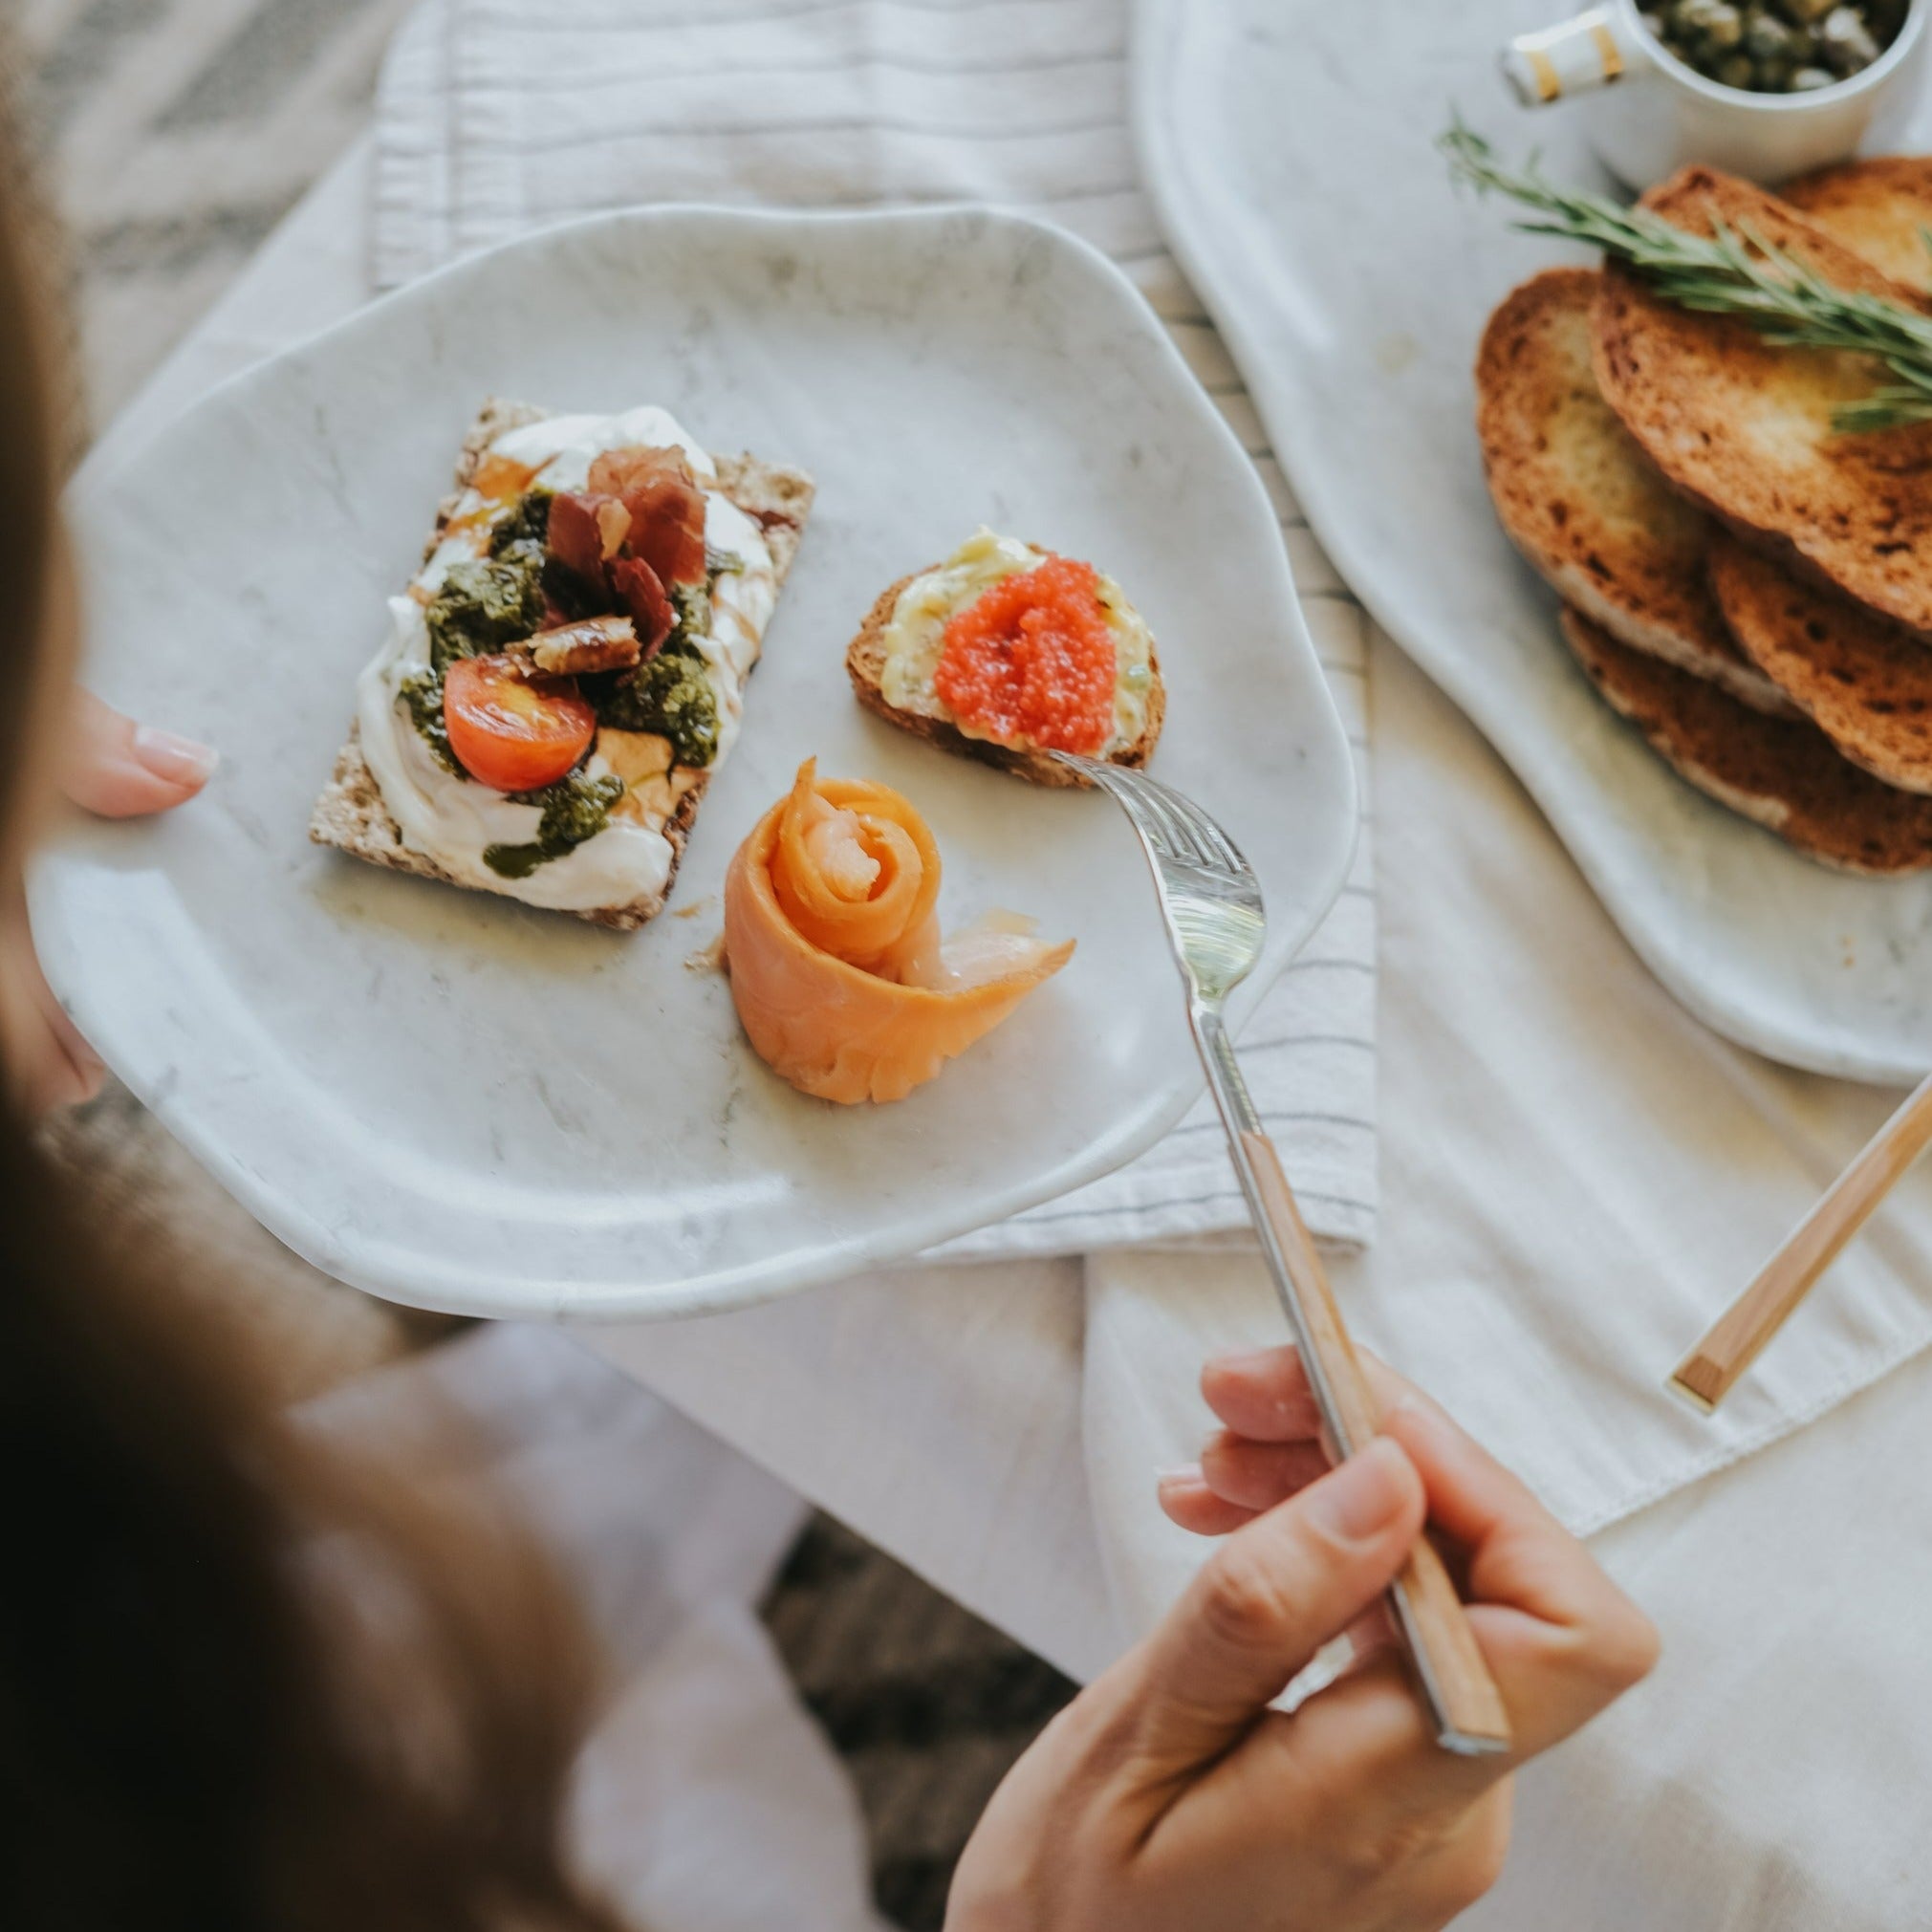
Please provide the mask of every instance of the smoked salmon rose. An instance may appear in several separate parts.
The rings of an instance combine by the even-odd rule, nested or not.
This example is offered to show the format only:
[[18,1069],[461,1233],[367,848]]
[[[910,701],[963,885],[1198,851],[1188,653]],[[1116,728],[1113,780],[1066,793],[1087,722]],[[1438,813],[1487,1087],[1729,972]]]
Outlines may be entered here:
[[801,766],[792,791],[760,820],[731,861],[725,892],[725,946],[734,1003],[752,1047],[775,1073],[804,1093],[843,1104],[900,1100],[1006,1019],[1031,990],[1068,963],[1075,943],[1049,945],[1032,936],[1031,922],[998,913],[943,940],[936,918],[942,861],[928,827],[905,797],[880,784],[818,778],[814,759]]

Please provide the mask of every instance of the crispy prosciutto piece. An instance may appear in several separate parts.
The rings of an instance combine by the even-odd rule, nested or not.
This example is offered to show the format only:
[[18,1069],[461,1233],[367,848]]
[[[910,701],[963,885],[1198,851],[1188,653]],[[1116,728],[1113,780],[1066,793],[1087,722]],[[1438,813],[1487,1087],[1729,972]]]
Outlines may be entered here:
[[590,619],[540,631],[529,640],[529,652],[537,669],[547,674],[571,676],[623,668],[638,664],[642,655],[639,636],[629,616],[609,616]]
[[590,490],[621,497],[662,476],[676,479],[696,491],[697,486],[686,454],[679,447],[638,445],[600,453],[593,459],[588,474]]
[[678,612],[669,593],[672,586],[703,584],[707,576],[705,536],[706,500],[681,449],[635,448],[602,453],[592,463],[586,491],[556,493],[551,503],[547,530],[545,584],[552,628],[612,612],[630,618],[642,661],[654,656],[676,626]]
[[610,579],[620,605],[630,616],[643,661],[654,657],[675,628],[677,612],[660,578],[647,563],[637,557],[620,556],[609,566]]
[[601,541],[601,555],[607,561],[619,554],[633,522],[632,514],[620,499],[608,498],[597,501],[595,516]]
[[704,584],[707,574],[703,494],[671,479],[660,479],[627,492],[623,500],[633,518],[627,546],[633,554],[647,562],[665,586]]
[[601,453],[592,464],[588,478],[591,491],[619,498],[632,520],[624,546],[630,554],[647,562],[663,586],[702,583],[706,575],[706,503],[684,451],[674,448],[640,447]]
[[546,546],[550,555],[587,585],[599,585],[605,581],[603,537],[597,516],[595,499],[560,491],[552,498],[549,514]]

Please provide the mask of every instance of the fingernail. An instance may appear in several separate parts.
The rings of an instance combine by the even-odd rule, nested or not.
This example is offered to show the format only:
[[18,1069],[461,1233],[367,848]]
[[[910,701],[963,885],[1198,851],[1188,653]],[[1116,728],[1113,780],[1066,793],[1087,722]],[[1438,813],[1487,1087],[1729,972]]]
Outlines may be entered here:
[[1212,1356],[1207,1359],[1206,1366],[1214,1370],[1235,1373],[1265,1371],[1276,1365],[1284,1355],[1291,1352],[1281,1347],[1229,1351]]
[[167,782],[179,785],[201,784],[213,772],[219,759],[216,751],[192,740],[146,726],[138,727],[130,744],[136,759],[152,774]]
[[1379,1436],[1308,1491],[1308,1505],[1318,1525],[1344,1541],[1364,1542],[1380,1532],[1402,1509],[1411,1491],[1404,1478],[1405,1458],[1397,1444]]
[[1203,1473],[1199,1463],[1162,1469],[1157,1472],[1157,1487],[1162,1488],[1183,1484],[1198,1484],[1204,1481]]

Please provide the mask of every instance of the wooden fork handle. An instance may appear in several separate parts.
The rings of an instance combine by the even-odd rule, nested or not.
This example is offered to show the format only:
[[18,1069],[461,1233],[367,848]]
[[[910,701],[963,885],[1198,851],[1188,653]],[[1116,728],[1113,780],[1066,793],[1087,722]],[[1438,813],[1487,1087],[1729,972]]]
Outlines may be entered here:
[[[1251,1199],[1268,1225],[1270,1264],[1278,1253],[1288,1279],[1280,1285],[1314,1391],[1339,1455],[1350,1455],[1373,1440],[1381,1413],[1270,1139],[1259,1130],[1243,1130],[1238,1144],[1254,1183]],[[1509,1719],[1451,1579],[1433,1545],[1422,1540],[1391,1591],[1393,1609],[1445,1748],[1471,1754],[1509,1750],[1512,1742]]]

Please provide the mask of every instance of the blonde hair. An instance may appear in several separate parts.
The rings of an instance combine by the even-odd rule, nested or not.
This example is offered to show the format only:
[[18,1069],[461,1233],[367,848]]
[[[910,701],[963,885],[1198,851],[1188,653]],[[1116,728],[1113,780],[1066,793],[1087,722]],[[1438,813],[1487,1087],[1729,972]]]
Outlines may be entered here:
[[[37,796],[53,749],[48,742],[66,671],[49,616],[55,553],[57,478],[50,400],[54,386],[46,297],[26,245],[24,209],[19,198],[0,193],[0,623],[11,701],[0,708],[0,862],[17,861],[32,801]],[[11,141],[0,128],[0,167],[10,182],[23,179]]]

